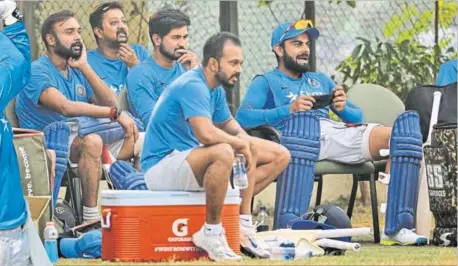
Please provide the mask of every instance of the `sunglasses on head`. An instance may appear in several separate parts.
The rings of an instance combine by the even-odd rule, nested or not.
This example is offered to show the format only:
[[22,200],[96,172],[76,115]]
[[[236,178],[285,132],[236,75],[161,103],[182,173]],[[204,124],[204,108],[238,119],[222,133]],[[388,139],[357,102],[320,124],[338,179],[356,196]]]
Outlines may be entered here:
[[294,29],[299,30],[304,30],[308,28],[312,28],[313,26],[313,22],[310,20],[306,20],[302,19],[294,22],[288,26],[288,27],[280,38],[278,42],[278,44],[282,43],[287,33],[294,28]]

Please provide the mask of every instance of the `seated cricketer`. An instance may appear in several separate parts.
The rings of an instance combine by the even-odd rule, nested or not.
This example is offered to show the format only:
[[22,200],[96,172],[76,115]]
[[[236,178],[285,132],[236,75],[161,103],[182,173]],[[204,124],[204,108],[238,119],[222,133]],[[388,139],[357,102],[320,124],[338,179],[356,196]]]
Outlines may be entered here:
[[129,107],[132,113],[141,120],[145,126],[147,125],[153,109],[161,93],[167,85],[191,68],[195,67],[198,62],[197,55],[188,49],[188,28],[190,25],[190,18],[180,10],[169,8],[164,8],[153,14],[149,21],[149,34],[154,47],[153,56],[145,60],[131,70],[127,78]]
[[87,57],[89,64],[97,74],[117,96],[127,85],[127,76],[129,71],[135,66],[145,59],[150,57],[150,54],[146,48],[137,44],[128,45],[129,31],[122,4],[115,2],[107,2],[97,6],[91,14],[89,19],[97,44],[97,48],[88,52]]
[[[42,39],[47,49],[47,54],[41,57],[32,63],[31,78],[25,89],[18,96],[16,102],[16,111],[21,127],[43,131],[46,137],[62,136],[68,145],[55,145],[52,149],[60,149],[64,146],[63,153],[67,152],[71,163],[78,163],[78,173],[82,180],[83,212],[83,221],[88,222],[100,219],[99,208],[97,204],[99,182],[102,174],[101,157],[104,143],[100,134],[88,134],[81,137],[78,133],[69,130],[66,121],[77,117],[108,118],[107,121],[118,122],[121,126],[121,140],[109,144],[109,149],[115,158],[127,160],[138,154],[141,147],[134,147],[139,136],[137,126],[131,117],[117,108],[117,102],[114,94],[97,75],[87,62],[86,53],[80,34],[81,28],[72,11],[64,10],[51,15],[45,20],[42,26]],[[54,188],[54,201],[59,189],[63,173],[56,170],[56,180]],[[47,135],[48,129],[55,125],[63,125],[62,129],[58,126]],[[63,139],[46,139],[48,145]],[[66,157],[62,166],[66,169]],[[63,134],[69,132],[66,138]],[[57,152],[59,162],[60,153]]]
[[233,168],[235,152],[245,155],[247,167],[248,187],[240,191],[242,199],[240,209],[240,244],[243,250],[253,256],[265,258],[269,256],[269,252],[256,240],[256,230],[251,217],[251,205],[252,197],[267,187],[283,170],[289,162],[290,156],[285,148],[275,143],[249,136],[232,117],[226,99],[225,89],[230,89],[239,81],[243,59],[243,52],[239,38],[231,33],[223,32],[211,36],[204,45],[202,65],[187,72],[168,85],[161,95],[151,115],[151,120],[147,127],[144,147],[141,158],[141,164],[147,186],[151,190],[206,191],[206,220],[199,231],[192,236],[194,244],[206,251],[212,260],[238,260],[242,259],[228,246],[221,220],[221,213]]
[[[325,73],[309,72],[309,46],[311,41],[319,38],[319,33],[310,20],[300,20],[293,22],[282,23],[273,30],[271,41],[271,47],[277,59],[278,65],[271,71],[256,76],[248,88],[235,118],[244,129],[265,125],[275,127],[283,133],[281,143],[290,150],[292,159],[290,164],[283,173],[277,184],[277,194],[274,228],[284,228],[293,220],[307,211],[313,189],[315,161],[320,160],[329,160],[349,164],[357,164],[380,159],[380,150],[390,148],[391,165],[386,167],[391,173],[385,231],[382,244],[408,244],[427,243],[423,236],[416,235],[413,231],[418,189],[420,164],[422,157],[422,145],[418,114],[411,112],[404,113],[396,120],[393,129],[375,124],[362,124],[363,118],[362,111],[346,99],[346,94],[342,87],[336,85]],[[343,122],[329,120],[329,109],[339,116]],[[326,95],[333,98],[324,99]]]

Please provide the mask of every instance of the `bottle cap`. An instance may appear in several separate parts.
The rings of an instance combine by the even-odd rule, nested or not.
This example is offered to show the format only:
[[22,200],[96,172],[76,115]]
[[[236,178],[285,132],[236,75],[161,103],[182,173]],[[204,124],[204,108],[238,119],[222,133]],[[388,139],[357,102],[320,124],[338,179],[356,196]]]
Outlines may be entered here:
[[55,223],[51,221],[49,222],[48,223],[47,221],[46,226],[55,226]]
[[266,206],[260,206],[260,210],[265,211],[266,211]]

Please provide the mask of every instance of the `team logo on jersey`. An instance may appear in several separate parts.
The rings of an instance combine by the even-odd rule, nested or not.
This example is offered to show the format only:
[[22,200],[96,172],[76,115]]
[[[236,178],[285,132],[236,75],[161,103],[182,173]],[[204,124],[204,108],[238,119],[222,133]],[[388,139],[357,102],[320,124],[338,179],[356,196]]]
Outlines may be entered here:
[[76,86],[76,91],[78,96],[83,97],[86,95],[86,91],[85,87],[80,84],[79,84],[77,85]]
[[320,83],[315,79],[310,79],[308,80],[310,85],[313,87],[319,87],[320,85]]

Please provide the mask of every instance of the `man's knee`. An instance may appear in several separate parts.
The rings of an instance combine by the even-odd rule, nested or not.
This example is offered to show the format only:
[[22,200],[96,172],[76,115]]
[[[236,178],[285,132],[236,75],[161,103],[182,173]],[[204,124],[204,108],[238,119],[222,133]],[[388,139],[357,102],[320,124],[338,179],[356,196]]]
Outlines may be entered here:
[[82,138],[81,144],[81,148],[82,152],[83,152],[96,157],[100,157],[102,153],[103,147],[103,142],[100,136],[96,134],[89,134]]
[[287,148],[281,145],[277,145],[278,147],[276,150],[276,154],[275,159],[276,163],[280,166],[280,165],[284,167],[285,166],[290,162],[291,156],[291,155]]
[[234,150],[229,144],[223,143],[215,145],[212,148],[212,157],[214,162],[222,163],[223,164],[232,167],[232,166],[234,159]]

